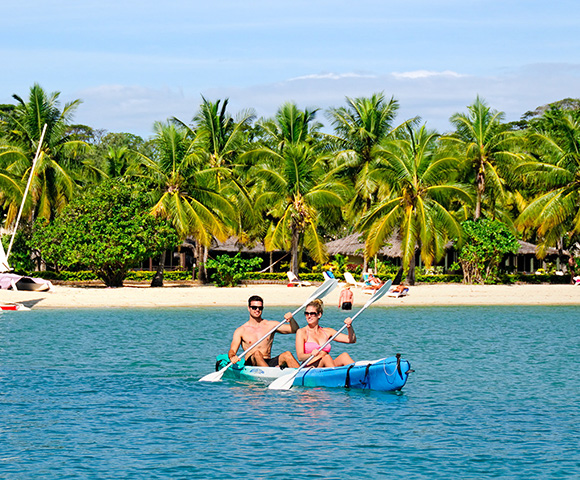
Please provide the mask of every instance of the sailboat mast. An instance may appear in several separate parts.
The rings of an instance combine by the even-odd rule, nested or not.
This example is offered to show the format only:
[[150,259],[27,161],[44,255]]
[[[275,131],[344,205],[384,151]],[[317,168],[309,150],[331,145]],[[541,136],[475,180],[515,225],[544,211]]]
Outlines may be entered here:
[[17,217],[14,229],[8,249],[6,253],[6,261],[7,263],[10,254],[15,237],[26,199],[30,186],[33,176],[34,171],[40,152],[47,127],[47,124],[44,124],[37,150],[33,162],[31,169],[30,175],[28,180],[20,207]]

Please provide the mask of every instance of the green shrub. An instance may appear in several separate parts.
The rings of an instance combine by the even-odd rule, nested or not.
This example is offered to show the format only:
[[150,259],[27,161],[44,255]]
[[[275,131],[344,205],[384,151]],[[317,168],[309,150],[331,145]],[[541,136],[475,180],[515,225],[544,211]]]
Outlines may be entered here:
[[463,276],[455,274],[437,274],[433,275],[417,275],[416,280],[421,283],[461,283],[463,280]]
[[227,286],[232,287],[240,283],[252,269],[260,266],[263,260],[262,258],[256,257],[248,259],[243,259],[239,253],[234,256],[224,255],[219,256],[215,259],[209,259],[206,264],[211,279],[220,287]]

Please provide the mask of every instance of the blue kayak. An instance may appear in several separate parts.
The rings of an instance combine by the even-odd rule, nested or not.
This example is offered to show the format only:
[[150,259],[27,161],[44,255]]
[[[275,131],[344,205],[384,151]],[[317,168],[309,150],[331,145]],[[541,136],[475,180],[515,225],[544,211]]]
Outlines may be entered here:
[[[396,356],[370,361],[359,361],[346,366],[330,368],[305,368],[298,372],[292,386],[313,387],[344,388],[351,388],[380,391],[398,391],[404,386],[411,371],[410,363],[402,358],[397,354]],[[224,373],[224,377],[247,381],[253,381],[269,383],[278,378],[297,371],[291,368],[281,369],[277,367],[256,367],[237,364],[231,367]],[[228,362],[227,356],[221,355],[217,357],[216,371],[226,366]]]

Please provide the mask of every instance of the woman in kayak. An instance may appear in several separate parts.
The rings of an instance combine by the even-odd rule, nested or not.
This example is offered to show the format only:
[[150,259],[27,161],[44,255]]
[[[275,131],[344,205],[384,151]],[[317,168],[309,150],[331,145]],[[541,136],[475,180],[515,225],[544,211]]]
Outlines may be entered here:
[[[337,333],[335,329],[320,326],[319,321],[323,313],[323,303],[320,299],[316,299],[308,304],[305,309],[305,314],[307,325],[296,332],[296,347],[297,357],[300,362],[307,360],[312,354],[314,356],[307,366],[320,367],[334,367],[347,365],[355,362],[347,352],[343,353],[334,359],[330,356],[331,345],[330,343],[321,349],[330,337]],[[342,343],[356,343],[356,336],[352,324],[352,319],[349,317],[343,321],[347,326],[348,334],[340,334],[333,340]]]

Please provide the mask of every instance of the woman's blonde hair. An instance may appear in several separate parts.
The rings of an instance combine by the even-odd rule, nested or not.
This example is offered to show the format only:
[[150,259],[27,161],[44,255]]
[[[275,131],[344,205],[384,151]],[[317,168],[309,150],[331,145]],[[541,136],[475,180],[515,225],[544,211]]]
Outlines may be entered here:
[[317,312],[318,313],[322,314],[323,312],[323,303],[321,299],[316,299],[312,301],[306,306],[308,307],[310,306],[315,308]]

